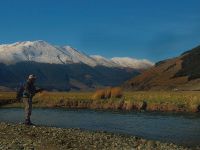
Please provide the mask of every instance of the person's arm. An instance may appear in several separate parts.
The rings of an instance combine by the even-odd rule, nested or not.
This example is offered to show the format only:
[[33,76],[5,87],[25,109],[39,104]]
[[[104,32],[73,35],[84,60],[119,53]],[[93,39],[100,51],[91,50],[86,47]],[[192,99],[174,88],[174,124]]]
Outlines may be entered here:
[[36,89],[35,93],[38,93],[43,91],[45,89],[40,88],[38,89]]

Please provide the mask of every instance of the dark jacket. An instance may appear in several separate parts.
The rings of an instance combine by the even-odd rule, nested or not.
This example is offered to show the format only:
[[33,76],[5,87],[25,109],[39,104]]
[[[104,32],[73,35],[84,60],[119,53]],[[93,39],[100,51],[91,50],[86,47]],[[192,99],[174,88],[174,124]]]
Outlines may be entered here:
[[35,86],[34,83],[28,80],[27,81],[24,86],[24,88],[23,97],[27,98],[31,98],[39,91],[37,91]]

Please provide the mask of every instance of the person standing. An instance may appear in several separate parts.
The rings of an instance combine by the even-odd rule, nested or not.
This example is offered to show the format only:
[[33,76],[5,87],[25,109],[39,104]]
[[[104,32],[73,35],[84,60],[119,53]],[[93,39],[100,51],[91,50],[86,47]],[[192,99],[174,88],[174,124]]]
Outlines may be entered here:
[[36,89],[35,84],[36,80],[36,76],[32,74],[33,75],[29,75],[27,80],[24,86],[23,96],[22,98],[24,103],[25,109],[25,125],[33,125],[30,118],[32,111],[32,100],[36,93],[41,92],[42,92],[42,89]]

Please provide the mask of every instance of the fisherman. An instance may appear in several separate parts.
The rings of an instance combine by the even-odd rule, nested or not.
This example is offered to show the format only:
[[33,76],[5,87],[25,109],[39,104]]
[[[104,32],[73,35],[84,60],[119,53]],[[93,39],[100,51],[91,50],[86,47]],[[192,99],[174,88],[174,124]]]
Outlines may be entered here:
[[23,97],[22,97],[25,107],[25,125],[34,125],[31,122],[30,118],[32,110],[32,99],[35,94],[39,92],[41,92],[44,90],[42,89],[36,89],[35,85],[34,85],[36,80],[36,76],[32,74],[31,76],[30,74],[24,86],[23,95]]

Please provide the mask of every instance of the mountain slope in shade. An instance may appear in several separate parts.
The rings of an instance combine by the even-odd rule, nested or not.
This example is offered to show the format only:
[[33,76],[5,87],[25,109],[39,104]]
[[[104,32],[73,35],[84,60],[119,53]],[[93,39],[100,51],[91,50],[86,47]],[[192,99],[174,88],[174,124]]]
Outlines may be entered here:
[[200,90],[200,46],[197,47],[184,53],[180,56],[175,58],[170,59],[159,62],[153,67],[145,71],[141,74],[139,76],[135,77],[128,81],[123,85],[126,88],[136,90]]
[[30,73],[37,75],[37,85],[44,88],[48,90],[85,90],[92,89],[100,87],[109,86],[117,86],[121,84],[125,81],[131,78],[131,77],[139,74],[140,73],[132,69],[131,70],[122,68],[111,68],[100,66],[93,67],[83,64],[67,64],[69,65],[61,64],[50,64],[46,63],[28,62],[21,62],[16,64],[6,65],[0,63],[0,88],[5,89],[6,86],[12,89],[16,88],[20,82],[24,82],[27,77]]
[[73,48],[69,46],[64,46],[64,47],[52,45],[44,41],[26,41],[24,42],[19,42],[12,44],[6,44],[0,45],[0,63],[9,64],[14,64],[19,62],[30,61],[41,63],[58,64],[74,64],[78,63],[81,64],[85,64],[93,67],[97,66],[114,67],[126,67],[139,69],[143,69],[147,67],[147,62],[149,67],[153,65],[154,64],[149,62],[141,60],[137,60],[130,58],[118,58],[116,64],[115,60],[117,59],[107,59],[101,56],[90,56],[80,52]]

